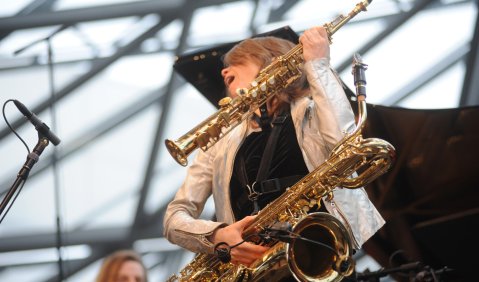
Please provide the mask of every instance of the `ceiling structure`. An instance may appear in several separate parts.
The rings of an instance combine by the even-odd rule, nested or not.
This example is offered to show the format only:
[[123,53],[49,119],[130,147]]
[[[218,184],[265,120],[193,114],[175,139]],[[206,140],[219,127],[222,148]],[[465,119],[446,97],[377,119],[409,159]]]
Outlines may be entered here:
[[[0,281],[90,281],[102,258],[116,249],[133,248],[141,252],[154,280],[164,280],[191,259],[192,255],[169,243],[162,236],[162,220],[166,205],[180,185],[185,172],[168,154],[163,144],[165,139],[182,135],[214,111],[215,107],[172,69],[175,57],[185,53],[238,40],[288,24],[298,33],[309,27],[327,22],[352,9],[357,1],[255,1],[235,0],[171,1],[167,0],[121,1],[33,0],[15,1],[1,0],[0,7],[0,95],[2,103],[10,99],[20,100],[50,126],[63,141],[60,145],[47,147],[32,171],[23,189],[0,225]],[[379,105],[418,109],[454,108],[479,104],[478,59],[478,1],[374,0],[366,12],[359,15],[334,35],[332,50],[332,65],[351,87],[350,67],[352,54],[358,51],[369,66],[367,73],[369,102]],[[0,126],[0,192],[3,198],[13,182],[26,157],[23,146],[5,124]],[[32,148],[37,140],[36,131],[10,103],[5,106],[7,119]],[[384,203],[376,193],[384,191],[384,184],[370,195],[382,209]],[[376,252],[370,247],[376,261],[383,263],[388,252]],[[358,264],[367,265],[368,253],[357,254]],[[211,217],[213,208],[210,203],[202,216]],[[377,242],[391,238],[386,236],[374,240],[374,247],[383,246]]]

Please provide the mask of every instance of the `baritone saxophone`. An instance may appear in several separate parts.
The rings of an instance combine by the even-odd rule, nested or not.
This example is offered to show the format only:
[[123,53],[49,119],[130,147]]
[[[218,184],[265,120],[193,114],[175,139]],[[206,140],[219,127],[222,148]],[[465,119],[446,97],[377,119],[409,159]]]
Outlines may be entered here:
[[[279,57],[266,67],[260,71],[256,79],[251,82],[251,86],[246,89],[239,89],[240,95],[234,98],[226,97],[219,101],[220,109],[198,125],[176,140],[165,139],[165,144],[170,154],[180,165],[185,166],[188,164],[187,157],[195,150],[199,148],[205,151],[210,148],[233,129],[250,116],[277,93],[286,88],[301,77],[304,60],[302,54],[303,49],[301,44],[298,44],[287,53]],[[366,8],[373,0],[363,0],[357,4],[347,15],[341,15],[332,21],[323,25],[327,32],[329,41],[332,42],[332,35],[350,20],[362,11],[366,11]]]

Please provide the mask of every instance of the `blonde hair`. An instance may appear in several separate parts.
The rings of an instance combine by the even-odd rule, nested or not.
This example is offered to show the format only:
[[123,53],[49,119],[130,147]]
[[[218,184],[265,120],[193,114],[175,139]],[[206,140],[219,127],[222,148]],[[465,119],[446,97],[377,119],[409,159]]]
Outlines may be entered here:
[[[283,55],[292,49],[295,45],[290,41],[275,37],[269,36],[267,37],[259,37],[247,39],[237,44],[224,56],[223,61],[225,66],[234,65],[240,65],[245,64],[245,61],[251,61],[260,66],[261,70],[273,62],[273,59],[282,55]],[[279,105],[274,108],[278,109],[283,107],[285,103],[289,104],[292,100],[305,95],[306,91],[305,91],[309,86],[304,72],[300,79],[286,88],[279,96],[280,98]]]
[[143,263],[141,258],[135,251],[131,250],[121,250],[115,252],[109,256],[105,259],[102,265],[99,273],[96,279],[96,282],[115,282],[117,278],[120,269],[123,263],[128,261],[132,261],[137,262],[142,266],[145,276],[145,282],[149,281],[147,280],[147,272],[146,268]]

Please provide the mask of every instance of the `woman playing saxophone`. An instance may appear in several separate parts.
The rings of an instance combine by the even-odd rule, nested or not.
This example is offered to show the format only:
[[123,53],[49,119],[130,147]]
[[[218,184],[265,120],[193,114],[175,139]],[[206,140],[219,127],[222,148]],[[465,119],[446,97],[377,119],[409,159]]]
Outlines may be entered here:
[[[249,119],[245,120],[206,152],[200,150],[189,167],[185,181],[168,207],[164,220],[165,236],[173,243],[197,253],[214,253],[214,245],[223,242],[231,246],[242,241],[243,230],[254,221],[255,214],[280,195],[290,186],[324,162],[335,145],[350,131],[354,129],[354,115],[340,82],[330,66],[330,49],[328,35],[324,27],[315,27],[305,31],[299,39],[302,46],[304,63],[301,77],[281,92],[276,94]],[[292,49],[294,44],[286,40],[273,37],[262,37],[243,40],[224,56],[224,68],[221,72],[228,94],[232,97],[239,95],[237,89],[248,88],[260,71],[278,57]],[[323,198],[317,208],[338,218],[346,227],[351,236],[354,248],[359,249],[385,222],[369,199],[364,189],[346,189],[336,187],[331,198]],[[248,266],[263,256],[269,247],[246,242],[230,250],[231,262]],[[212,195],[215,203],[216,222],[199,218],[206,201]]]

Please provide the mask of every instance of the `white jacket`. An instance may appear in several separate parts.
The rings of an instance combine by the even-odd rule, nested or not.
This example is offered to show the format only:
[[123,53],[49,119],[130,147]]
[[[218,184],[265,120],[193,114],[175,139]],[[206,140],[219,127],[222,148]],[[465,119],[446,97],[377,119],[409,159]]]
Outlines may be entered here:
[[[173,200],[168,206],[164,220],[164,233],[169,241],[194,252],[213,253],[213,244],[206,239],[218,227],[233,223],[235,221],[230,202],[230,189],[229,185],[233,169],[234,159],[239,148],[246,136],[253,131],[246,120],[230,132],[206,152],[199,151],[189,169],[186,179]],[[308,170],[312,171],[325,161],[336,144],[344,137],[345,133],[353,130],[355,126],[353,112],[337,76],[332,71],[326,58],[305,63],[304,67],[311,89],[310,97],[305,97],[295,100],[291,105],[291,114],[299,144]],[[377,231],[385,222],[369,199],[363,188],[355,189],[336,188],[333,192],[335,198],[331,201],[323,200],[327,211],[343,222],[348,230],[354,235],[353,246],[357,249]],[[217,221],[204,220],[199,218],[206,201],[212,195],[214,200]]]

